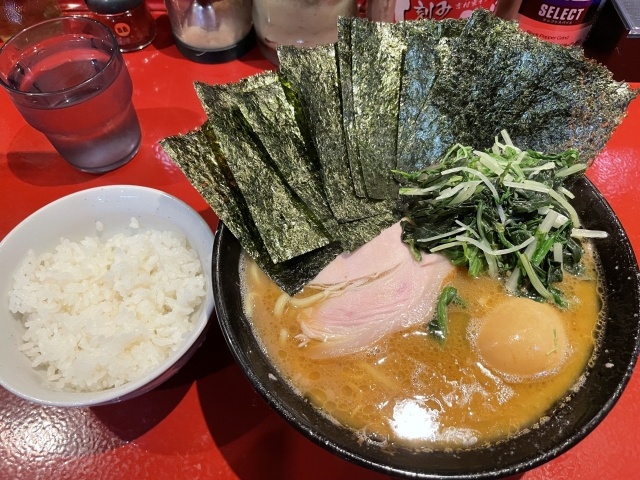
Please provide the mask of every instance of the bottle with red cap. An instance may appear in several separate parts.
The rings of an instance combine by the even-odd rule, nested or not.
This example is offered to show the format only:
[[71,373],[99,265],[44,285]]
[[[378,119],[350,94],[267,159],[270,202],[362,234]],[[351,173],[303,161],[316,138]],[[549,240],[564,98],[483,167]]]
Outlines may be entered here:
[[86,0],[87,7],[94,13],[93,17],[108,26],[114,33],[121,51],[128,52],[139,50],[149,45],[155,37],[156,33],[155,21],[148,10],[144,0]]

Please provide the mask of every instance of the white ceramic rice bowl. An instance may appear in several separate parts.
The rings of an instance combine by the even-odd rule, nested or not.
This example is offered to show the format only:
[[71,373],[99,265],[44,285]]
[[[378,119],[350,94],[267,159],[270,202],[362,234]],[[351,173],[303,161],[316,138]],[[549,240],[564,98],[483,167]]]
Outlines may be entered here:
[[[94,188],[78,192],[54,201],[32,214],[12,230],[0,243],[0,330],[0,385],[22,398],[38,403],[59,406],[84,406],[116,403],[145,393],[156,387],[173,375],[187,362],[203,340],[203,333],[214,308],[211,267],[213,240],[213,232],[197,212],[179,199],[155,189],[129,185],[118,185]],[[189,245],[198,252],[206,285],[206,297],[193,314],[194,327],[180,347],[165,361],[143,377],[118,387],[96,392],[72,392],[55,390],[46,384],[46,370],[32,368],[30,359],[17,348],[21,345],[25,328],[17,315],[12,314],[9,309],[9,293],[13,282],[13,275],[31,249],[38,255],[54,249],[62,237],[77,241],[89,236],[96,236],[105,240],[118,233],[133,234],[148,230],[180,230],[186,235]],[[141,224],[139,229],[129,228],[133,216]],[[96,221],[102,222],[104,228],[100,233],[96,229]]]

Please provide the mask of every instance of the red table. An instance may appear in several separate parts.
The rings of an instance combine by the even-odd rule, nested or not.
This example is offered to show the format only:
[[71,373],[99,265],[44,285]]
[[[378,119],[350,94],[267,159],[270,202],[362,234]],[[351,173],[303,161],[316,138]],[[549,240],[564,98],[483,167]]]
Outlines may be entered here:
[[[0,388],[0,479],[130,479],[134,478],[177,479],[213,478],[218,479],[375,479],[386,478],[333,456],[298,433],[267,406],[232,359],[213,314],[207,339],[189,363],[174,377],[152,392],[121,404],[91,408],[54,408],[29,403]],[[158,17],[159,35],[151,47],[125,56],[135,87],[134,102],[142,124],[143,144],[138,154],[127,166],[100,176],[81,173],[67,165],[43,136],[26,124],[3,91],[0,96],[0,239],[28,215],[61,196],[96,186],[115,184],[137,184],[159,189],[181,198],[199,212],[214,230],[218,218],[157,144],[159,140],[169,135],[186,132],[200,125],[206,118],[191,84],[194,80],[223,84],[273,67],[255,50],[240,60],[224,65],[198,65],[183,59],[172,43],[167,15]],[[559,479],[640,479],[640,372],[636,372],[618,404],[598,428],[577,446],[554,461],[515,478],[526,480]],[[627,117],[587,174],[613,206],[630,238],[637,256],[640,252],[640,100],[633,102]]]

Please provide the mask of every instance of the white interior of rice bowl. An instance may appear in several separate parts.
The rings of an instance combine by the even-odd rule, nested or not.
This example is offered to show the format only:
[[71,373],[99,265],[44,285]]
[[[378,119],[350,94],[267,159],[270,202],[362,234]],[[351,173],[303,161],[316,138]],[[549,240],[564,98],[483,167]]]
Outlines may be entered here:
[[[213,310],[213,300],[211,280],[211,263],[213,235],[208,225],[196,211],[175,197],[150,188],[124,185],[93,188],[64,197],[40,209],[22,222],[0,242],[0,334],[0,385],[25,399],[45,404],[63,406],[97,405],[115,402],[131,398],[152,389],[173,374],[192,354]],[[192,315],[193,329],[183,343],[167,360],[143,377],[118,387],[97,392],[72,392],[56,390],[47,385],[45,371],[32,368],[30,359],[19,349],[25,329],[18,317],[10,312],[8,293],[12,285],[13,275],[31,248],[36,255],[53,250],[63,237],[75,241],[99,234],[104,240],[120,233],[131,235],[148,230],[164,230],[181,231],[186,235],[189,246],[198,252],[205,278],[207,296]],[[138,220],[141,229],[130,228],[132,216]],[[96,229],[96,221],[101,222],[103,229],[100,233]]]

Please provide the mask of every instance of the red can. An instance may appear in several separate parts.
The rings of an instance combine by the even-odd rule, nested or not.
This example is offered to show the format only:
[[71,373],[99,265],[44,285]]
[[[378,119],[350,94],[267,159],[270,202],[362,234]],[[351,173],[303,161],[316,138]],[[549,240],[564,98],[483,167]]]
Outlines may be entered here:
[[474,9],[483,8],[494,12],[498,0],[396,0],[394,15],[396,21],[419,19],[430,19],[441,20],[447,18],[457,19],[470,17]]
[[590,29],[596,18],[600,8],[605,3],[598,0],[523,0],[519,10],[519,24],[521,29],[548,41],[565,45],[581,45],[585,40]]

